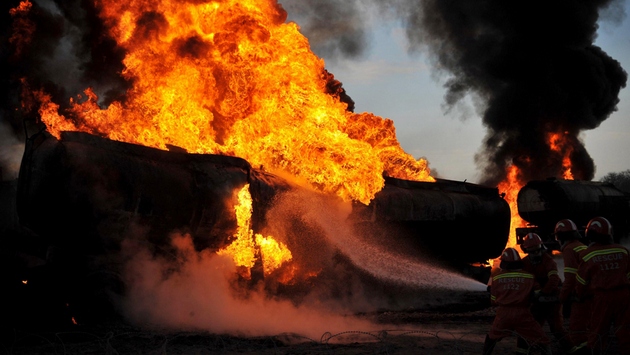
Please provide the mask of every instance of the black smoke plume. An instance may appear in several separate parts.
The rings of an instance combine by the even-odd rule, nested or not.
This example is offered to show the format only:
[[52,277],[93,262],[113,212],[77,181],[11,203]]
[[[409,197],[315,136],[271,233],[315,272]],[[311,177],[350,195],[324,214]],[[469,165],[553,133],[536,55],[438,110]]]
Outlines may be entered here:
[[[601,10],[619,2],[601,0],[504,2],[496,0],[477,1],[455,0],[426,0],[408,19],[408,35],[413,44],[427,45],[436,64],[453,75],[446,83],[446,104],[454,104],[471,92],[479,96],[486,104],[482,122],[489,129],[482,148],[476,159],[482,166],[485,183],[496,183],[504,179],[507,166],[514,163],[520,170],[525,180],[553,177],[561,177],[563,153],[569,153],[574,178],[588,180],[594,177],[595,165],[578,136],[581,131],[596,128],[616,110],[619,92],[626,84],[627,74],[619,63],[594,44]],[[562,133],[568,143],[560,154],[552,152],[548,143],[550,133]]]
[[[46,0],[32,1],[32,9],[23,15],[17,14],[9,15],[10,10],[18,6],[19,1],[10,0],[2,3],[2,41],[3,95],[2,110],[13,111],[20,107],[20,91],[24,82],[20,80],[25,78],[29,86],[37,88],[44,87],[53,97],[53,101],[62,104],[69,102],[69,98],[80,93],[87,87],[93,87],[102,97],[101,104],[105,105],[114,100],[120,100],[129,83],[125,82],[120,74],[123,69],[124,52],[110,38],[103,36],[104,29],[102,23],[97,17],[97,10],[91,0]],[[21,126],[21,121],[24,117],[13,113],[6,119],[15,127]],[[29,30],[23,30],[20,25],[24,20],[29,22]],[[16,34],[20,34],[21,40],[15,40]]]
[[289,20],[294,21],[300,25],[302,33],[306,35],[314,51],[319,55],[326,58],[334,58],[338,57],[355,58],[359,57],[365,53],[369,43],[367,34],[369,25],[366,20],[365,4],[355,1],[331,0],[319,0],[311,1],[291,0],[285,1],[279,0],[287,11]]
[[[92,87],[101,99],[100,104],[106,105],[115,100],[124,101],[124,94],[130,84],[122,78],[124,52],[116,44],[113,40],[103,35],[104,30],[102,22],[97,18],[97,9],[91,0],[31,0],[31,9],[22,13],[11,9],[17,9],[21,2],[17,0],[5,0],[0,6],[0,124],[3,128],[3,141],[24,141],[26,135],[41,129],[37,121],[37,107],[29,105],[28,90],[44,88],[52,97],[53,101],[61,104],[61,111],[69,104],[71,97],[75,97],[88,87]],[[10,169],[3,158],[0,162],[0,172]],[[8,149],[3,142],[0,147],[4,151]]]
[[[618,62],[594,44],[602,14],[613,14],[617,22],[624,17],[623,1],[607,0],[537,0],[522,2],[495,0],[383,0],[369,2],[381,14],[395,14],[405,26],[411,51],[426,51],[436,72],[447,76],[445,83],[445,105],[451,108],[470,94],[482,108],[483,121],[488,133],[475,160],[483,172],[482,183],[495,184],[505,179],[507,166],[513,164],[520,168],[524,180],[562,176],[564,155],[571,157],[573,178],[589,180],[594,177],[595,165],[580,139],[580,132],[596,128],[616,110],[619,91],[626,86],[627,74]],[[309,1],[309,11],[318,11],[320,5],[326,4],[325,13],[341,14],[354,6],[367,5],[365,1],[339,1]],[[306,33],[334,33],[336,21],[320,23],[317,19],[325,18],[322,13],[315,13],[302,29]],[[549,149],[549,134],[559,133],[566,142],[557,153]],[[347,17],[350,24],[364,24],[369,20],[356,10]],[[360,27],[362,36],[350,47],[359,48],[365,43],[365,27]],[[331,52],[330,48],[316,42],[315,51],[323,47],[322,55]],[[307,13],[293,16],[299,21]],[[356,50],[352,53],[363,53],[363,49]]]

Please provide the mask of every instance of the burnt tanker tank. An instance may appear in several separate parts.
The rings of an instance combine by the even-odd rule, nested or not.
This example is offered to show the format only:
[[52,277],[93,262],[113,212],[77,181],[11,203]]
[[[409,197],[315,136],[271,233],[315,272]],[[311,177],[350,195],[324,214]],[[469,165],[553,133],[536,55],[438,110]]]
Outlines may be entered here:
[[[25,150],[18,183],[17,206],[21,223],[47,240],[52,245],[73,251],[98,253],[114,248],[132,233],[144,233],[158,250],[167,244],[171,231],[190,233],[198,249],[218,249],[228,244],[237,227],[234,211],[234,191],[249,183],[253,202],[252,228],[258,232],[265,224],[265,215],[278,193],[294,188],[284,179],[255,168],[241,158],[207,154],[190,154],[174,148],[168,151],[115,141],[80,132],[64,132],[60,141],[44,132],[29,139]],[[440,179],[435,182],[417,182],[386,177],[384,188],[368,206],[355,202],[350,217],[361,233],[369,234],[389,244],[414,244],[425,255],[448,262],[467,263],[483,262],[499,256],[507,241],[510,223],[510,207],[496,189],[469,183]]]
[[609,183],[590,181],[549,179],[529,181],[519,192],[517,198],[518,212],[522,219],[528,222],[530,226],[523,228],[517,228],[517,242],[521,241],[523,236],[530,232],[536,232],[551,248],[559,248],[553,236],[555,224],[561,219],[568,218],[573,220],[582,232],[591,218],[598,216],[606,217],[612,223],[616,242],[628,236],[630,229],[630,195]]
[[[255,168],[242,158],[205,154],[190,154],[175,147],[168,151],[115,141],[80,132],[63,132],[60,141],[44,131],[28,138],[16,187],[12,190],[17,211],[6,218],[11,221],[18,217],[25,243],[14,245],[15,255],[35,254],[40,265],[20,269],[20,280],[29,279],[29,293],[14,292],[17,308],[11,320],[41,325],[43,315],[52,322],[69,321],[68,308],[80,323],[98,321],[119,315],[111,301],[110,294],[123,294],[126,286],[118,276],[126,254],[119,252],[124,243],[139,243],[166,258],[174,254],[170,249],[170,234],[174,231],[191,234],[196,249],[219,249],[231,242],[237,228],[234,206],[238,203],[235,193],[248,183],[253,202],[252,229],[257,233],[267,225],[267,213],[280,194],[298,188],[277,176]],[[482,261],[498,256],[507,241],[510,219],[509,207],[495,189],[462,182],[439,180],[433,184],[387,178],[384,188],[368,206],[354,202],[350,217],[357,228],[385,244],[403,247],[414,244],[427,256],[445,261],[462,263]],[[303,224],[298,215],[287,239],[303,244],[309,233],[318,233],[319,229]],[[252,270],[252,279],[263,277],[260,261]],[[51,295],[45,304],[39,299],[42,294]]]
[[84,253],[100,253],[116,246],[122,237],[131,233],[142,233],[156,246],[168,245],[168,234],[174,231],[192,234],[196,247],[217,249],[223,247],[236,230],[237,224],[234,212],[234,192],[248,183],[255,206],[252,222],[255,229],[264,219],[264,212],[277,192],[290,188],[286,181],[251,167],[249,163],[241,158],[207,154],[191,154],[181,151],[166,151],[133,144],[114,141],[79,132],[63,132],[61,141],[44,132],[28,140],[19,175],[17,193],[17,209],[21,224],[40,235],[45,236],[50,245]]
[[357,204],[353,211],[353,216],[364,233],[394,240],[404,241],[411,249],[417,249],[431,259],[457,265],[477,263],[483,263],[500,255],[508,241],[510,224],[510,207],[495,188],[464,182],[436,178],[436,182],[418,182],[386,177],[385,187],[378,193],[368,206]]

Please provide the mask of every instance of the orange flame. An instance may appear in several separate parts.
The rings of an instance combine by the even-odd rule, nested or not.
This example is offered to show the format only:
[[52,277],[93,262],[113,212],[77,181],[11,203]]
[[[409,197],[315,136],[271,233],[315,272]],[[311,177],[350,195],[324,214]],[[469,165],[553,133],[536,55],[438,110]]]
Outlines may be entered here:
[[[501,193],[505,193],[504,197],[511,209],[511,222],[510,233],[506,247],[514,247],[517,245],[516,238],[516,228],[526,227],[527,223],[522,219],[518,213],[517,196],[519,191],[526,183],[523,179],[520,171],[518,167],[512,165],[508,167],[508,172],[505,180],[500,183],[498,188]],[[549,132],[547,140],[550,150],[563,155],[562,166],[562,179],[573,180],[572,167],[570,156],[573,149],[569,141],[567,140],[568,132],[559,133]],[[520,248],[515,248],[521,253]]]
[[264,237],[260,234],[256,234],[256,243],[260,249],[263,261],[263,269],[265,274],[269,274],[280,267],[283,263],[292,260],[292,255],[289,249],[282,243],[277,242],[270,236]]
[[35,24],[26,17],[32,8],[32,3],[27,0],[21,2],[17,7],[10,9],[9,13],[13,19],[13,32],[8,41],[14,48],[15,53],[13,54],[18,58],[21,54],[22,49],[31,43],[32,37],[36,29]]
[[22,1],[18,6],[9,10],[9,12],[11,16],[15,16],[20,13],[25,13],[29,12],[32,6],[32,4],[30,1],[26,0],[27,1]]
[[[524,184],[522,180],[520,171],[518,167],[512,165],[508,167],[508,173],[505,180],[498,185],[498,188],[501,193],[505,193],[504,198],[509,204],[511,212],[511,216],[510,233],[506,247],[516,247],[517,244],[516,239],[516,228],[525,227],[526,223],[520,216],[518,213],[517,202],[517,197],[518,193]],[[520,252],[520,248],[516,248]]]
[[82,95],[71,101],[71,109],[60,113],[58,105],[43,91],[33,92],[40,103],[39,113],[49,132],[58,137],[61,130],[78,130],[118,140],[164,149],[173,144],[193,153],[210,153],[239,156],[272,172],[287,172],[326,192],[336,194],[345,200],[356,200],[367,204],[384,185],[383,174],[409,180],[433,181],[426,159],[416,159],[403,151],[397,139],[392,121],[367,113],[356,114],[349,111],[338,95],[327,93],[324,61],[311,52],[308,41],[300,32],[297,23],[285,23],[286,13],[275,0],[229,0],[214,2],[164,0],[152,2],[133,0],[128,1],[94,0],[111,36],[126,53],[122,75],[132,83],[124,102],[113,102],[106,108],[100,108],[96,94],[89,87]]
[[573,148],[569,141],[565,138],[568,136],[568,132],[558,133],[552,133],[548,133],[548,139],[549,145],[551,150],[559,154],[562,154],[563,158],[562,167],[563,167],[562,174],[562,178],[566,180],[573,180],[572,165],[570,158],[571,153],[573,152]]
[[237,230],[234,241],[225,248],[218,251],[217,254],[231,256],[237,266],[247,268],[248,272],[255,264],[258,249],[262,260],[264,273],[267,275],[274,271],[284,263],[292,260],[292,255],[289,249],[282,243],[277,242],[270,236],[264,237],[260,234],[254,234],[250,227],[252,211],[252,199],[249,189],[249,184],[246,184],[238,193],[237,197],[239,202],[235,207],[235,211],[237,219]]

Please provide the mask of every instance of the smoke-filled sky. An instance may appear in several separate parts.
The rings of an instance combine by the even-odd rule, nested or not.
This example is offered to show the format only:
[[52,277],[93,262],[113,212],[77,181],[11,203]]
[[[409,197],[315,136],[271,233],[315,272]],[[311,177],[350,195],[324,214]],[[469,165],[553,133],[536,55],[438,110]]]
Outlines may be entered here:
[[[443,178],[493,184],[504,180],[507,166],[515,164],[523,171],[525,180],[561,175],[563,155],[570,154],[574,178],[587,180],[600,178],[610,172],[624,171],[630,167],[624,153],[630,144],[626,138],[630,132],[630,90],[626,87],[627,70],[630,66],[630,24],[626,17],[630,6],[625,0],[533,1],[521,3],[487,0],[472,3],[466,0],[373,0],[319,0],[315,1],[281,0],[291,19],[300,24],[314,51],[326,60],[327,68],[341,82],[355,104],[355,112],[371,112],[393,120],[403,149],[415,156],[428,158],[435,175]],[[58,0],[57,6],[73,24],[89,28],[71,43],[100,43],[96,47],[80,46],[74,58],[91,58],[83,68],[82,80],[77,80],[79,68],[64,60],[64,48],[72,46],[70,41],[57,47],[54,61],[45,65],[39,62],[53,49],[38,44],[29,58],[11,69],[13,78],[23,71],[62,84],[70,79],[71,83],[55,90],[59,94],[74,92],[88,85],[97,85],[106,101],[114,100],[126,87],[115,74],[121,67],[102,64],[98,58],[115,58],[121,54],[106,41],[94,42],[100,30],[90,13],[76,15],[77,2]],[[14,177],[20,157],[11,153],[21,149],[4,122],[0,130],[2,138],[2,177]],[[9,116],[13,131],[19,131],[19,121],[10,114],[17,104],[18,88],[15,81],[2,86],[2,122]],[[567,143],[560,154],[552,153],[546,143],[548,133],[566,132]],[[52,24],[43,33],[52,38],[59,34],[59,9],[36,21]],[[8,9],[19,2],[14,0],[3,6],[3,23],[9,24]],[[4,40],[10,37],[10,29],[3,27]],[[43,8],[52,2],[41,0]],[[8,55],[3,46],[2,60]]]
[[630,146],[630,89],[626,88],[627,71],[630,65],[630,21],[625,17],[630,11],[630,3],[622,1],[540,1],[504,4],[491,0],[475,2],[454,0],[440,1],[393,0],[382,2],[325,0],[305,3],[298,1],[286,0],[281,2],[311,41],[314,51],[326,59],[327,67],[343,85],[355,103],[355,112],[367,111],[394,120],[399,140],[406,151],[417,157],[425,156],[435,171],[443,178],[494,183],[502,177],[493,174],[519,153],[534,157],[534,164],[520,166],[526,170],[540,169],[539,179],[551,174],[558,163],[542,162],[550,152],[538,149],[544,127],[553,126],[552,130],[568,130],[576,154],[572,155],[573,166],[579,166],[576,178],[599,179],[606,174],[630,169],[630,162],[624,154]]

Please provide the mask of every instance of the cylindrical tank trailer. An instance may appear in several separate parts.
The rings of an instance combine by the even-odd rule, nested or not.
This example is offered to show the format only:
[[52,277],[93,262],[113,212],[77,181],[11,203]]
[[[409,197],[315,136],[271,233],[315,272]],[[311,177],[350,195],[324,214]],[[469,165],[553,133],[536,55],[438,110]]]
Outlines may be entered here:
[[503,250],[508,240],[511,216],[509,204],[500,196],[498,189],[465,182],[442,179],[436,179],[436,182],[420,182],[403,180],[387,177],[385,186],[368,206],[356,204],[353,214],[359,223],[365,226],[363,230],[374,233],[382,233],[382,238],[409,241],[432,258],[458,264],[483,262],[498,257]]
[[[151,235],[155,244],[166,243],[167,232],[181,230],[191,234],[199,248],[220,248],[228,242],[236,227],[232,195],[234,190],[249,182],[253,201],[252,227],[255,231],[264,224],[265,215],[275,195],[292,188],[284,179],[251,167],[249,163],[241,158],[206,154],[190,154],[178,151],[167,151],[111,140],[80,132],[64,132],[60,141],[46,133],[33,136],[27,143],[19,177],[17,203],[21,223],[49,240],[51,244],[82,251],[98,251],[120,240],[112,240],[112,236],[120,235],[139,225]],[[389,241],[406,239],[421,246],[425,254],[444,260],[463,262],[480,262],[499,256],[509,235],[510,208],[496,189],[468,183],[439,179],[435,182],[416,182],[387,177],[384,188],[368,206],[355,202],[349,218],[361,232],[372,233],[378,230],[378,238]]]
[[619,241],[628,236],[630,224],[630,194],[619,189],[609,183],[590,181],[548,179],[529,181],[519,192],[517,198],[518,214],[531,225],[524,228],[517,228],[517,242],[525,235],[530,232],[535,232],[548,244],[554,247],[558,247],[554,240],[554,227],[559,220],[567,218],[572,219],[580,229],[584,229],[591,218],[598,216],[607,217],[613,226],[615,240]]

